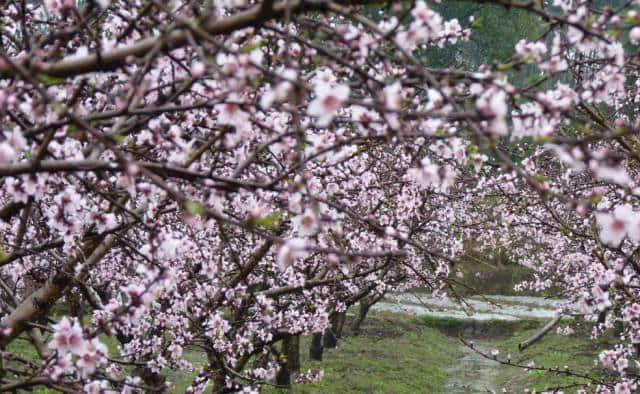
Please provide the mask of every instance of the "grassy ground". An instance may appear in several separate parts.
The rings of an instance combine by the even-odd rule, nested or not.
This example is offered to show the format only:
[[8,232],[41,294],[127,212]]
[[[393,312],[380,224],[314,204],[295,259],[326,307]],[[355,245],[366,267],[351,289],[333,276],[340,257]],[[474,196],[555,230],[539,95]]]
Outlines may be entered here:
[[[409,317],[379,312],[373,314],[364,322],[361,335],[355,336],[345,336],[336,349],[325,350],[323,362],[315,362],[308,359],[308,350],[309,338],[304,338],[301,343],[302,371],[309,369],[324,369],[325,377],[322,381],[312,384],[295,386],[292,392],[297,393],[436,393],[442,392],[447,379],[446,368],[458,358],[457,341],[433,327],[427,327],[419,321]],[[266,393],[278,393],[287,391],[272,389],[267,389]]]
[[[363,323],[361,335],[356,336],[350,335],[346,327],[345,337],[340,342],[338,348],[325,350],[323,362],[313,362],[308,359],[309,337],[302,338],[301,349],[302,370],[313,369],[323,369],[326,377],[320,382],[309,385],[298,385],[293,388],[293,393],[409,393],[424,392],[437,393],[442,391],[447,379],[446,369],[458,356],[456,340],[446,335],[436,328],[427,326],[422,322],[410,317],[388,313],[374,313]],[[185,371],[167,371],[166,376],[175,383],[172,393],[183,393],[196,374]],[[8,350],[28,359],[38,359],[35,349],[25,341],[17,340],[10,345]],[[201,353],[186,350],[185,357],[199,366],[205,360]],[[101,338],[109,345],[111,355],[117,354],[114,341],[106,338]],[[42,394],[54,393],[54,390],[43,388],[35,392]],[[266,393],[277,393],[282,391],[267,388]]]
[[[544,322],[536,321],[505,322],[501,321],[477,322],[467,322],[453,318],[410,317],[378,312],[369,317],[360,336],[345,336],[338,349],[326,351],[323,362],[310,362],[307,357],[308,341],[302,340],[303,369],[324,369],[325,379],[315,384],[294,386],[292,393],[415,393],[419,392],[444,393],[447,380],[453,378],[446,373],[463,353],[459,337],[473,338],[477,346],[487,352],[494,348],[499,349],[502,356],[510,353],[514,363],[526,364],[533,360],[536,366],[561,367],[568,366],[571,370],[596,376],[602,376],[607,372],[593,365],[598,350],[612,345],[607,337],[596,343],[588,339],[588,326],[577,326],[575,322],[562,322],[561,327],[570,323],[577,333],[570,336],[557,335],[554,330],[522,352],[518,352],[518,344],[530,337],[540,329]],[[542,371],[528,372],[520,368],[505,366],[495,363],[495,387],[509,393],[523,392],[525,388],[533,392],[540,392],[552,388],[576,385],[585,386],[588,380]],[[282,393],[287,392],[270,389],[267,393]]]
[[[559,335],[554,332],[550,332],[538,342],[521,352],[518,351],[518,344],[532,336],[538,330],[532,329],[527,329],[515,332],[513,336],[498,343],[495,347],[499,349],[503,356],[511,352],[514,363],[527,364],[532,361],[539,367],[564,369],[566,365],[569,370],[597,377],[602,377],[606,375],[606,371],[594,365],[594,360],[601,349],[613,346],[608,336],[596,342],[588,339],[587,327],[576,327],[574,322],[572,326],[576,329],[576,334],[568,336]],[[500,386],[505,388],[509,392],[521,391],[523,387],[539,392],[559,387],[569,387],[573,385],[587,385],[588,380],[548,371],[536,371],[526,372],[518,368],[506,367],[501,369],[498,379]],[[572,392],[574,389],[564,392]]]
[[[322,381],[307,385],[294,385],[292,393],[415,393],[419,392],[438,393],[446,392],[445,385],[452,377],[446,375],[464,354],[459,336],[475,338],[477,346],[488,351],[493,348],[499,349],[502,356],[510,353],[514,362],[524,364],[534,359],[536,366],[559,367],[569,366],[573,370],[601,375],[606,372],[594,367],[593,360],[599,349],[613,346],[606,338],[597,344],[587,339],[588,327],[576,327],[578,334],[570,336],[561,336],[552,332],[523,352],[518,352],[517,345],[535,333],[544,322],[490,322],[472,323],[450,318],[413,317],[383,312],[373,312],[364,322],[361,334],[356,336],[350,334],[348,328],[337,349],[326,349],[322,363],[308,360],[309,337],[304,337],[301,342],[302,372],[311,369],[324,369],[325,377]],[[585,380],[543,371],[526,372],[518,368],[502,366],[496,363],[496,387],[503,388],[508,392],[523,392],[524,387],[539,392],[548,388],[584,384]],[[182,393],[191,382],[195,374],[184,371],[173,371],[166,374],[176,385],[172,392]],[[12,343],[8,350],[13,351],[28,359],[36,359],[35,349],[24,341],[19,340]],[[186,353],[186,357],[198,364],[204,363],[204,357],[195,350]],[[272,394],[290,392],[267,387],[264,392]],[[116,354],[114,342],[104,338],[112,354]],[[48,389],[34,391],[41,394],[56,392]]]

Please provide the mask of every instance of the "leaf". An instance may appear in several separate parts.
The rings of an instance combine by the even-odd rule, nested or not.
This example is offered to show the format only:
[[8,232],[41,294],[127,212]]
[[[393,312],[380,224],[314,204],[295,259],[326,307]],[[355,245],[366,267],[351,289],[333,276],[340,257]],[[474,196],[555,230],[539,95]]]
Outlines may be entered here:
[[260,48],[266,44],[266,40],[260,40],[260,41],[246,45],[242,48],[242,52],[247,53],[249,53],[256,49]]
[[5,251],[1,245],[0,248],[0,263],[4,262],[8,257],[7,253]]
[[117,134],[113,136],[113,139],[117,142],[115,143],[122,144],[124,142],[125,138],[126,137],[121,134]]
[[484,16],[481,16],[477,18],[472,22],[471,27],[475,29],[476,28],[481,28],[483,24],[483,22]]
[[65,82],[66,80],[65,78],[55,77],[44,74],[39,74],[37,78],[38,80],[46,86],[50,86],[59,85]]
[[598,194],[592,196],[589,200],[590,205],[595,207],[596,206],[600,203],[602,199],[602,195]]
[[469,144],[466,149],[466,154],[469,156],[473,155],[479,152],[479,151],[478,147],[474,144]]
[[280,211],[276,211],[256,219],[252,222],[255,226],[267,229],[274,230],[278,227],[283,216],[283,213]]
[[189,213],[193,215],[201,216],[205,216],[206,215],[206,211],[205,207],[201,204],[197,202],[193,201],[186,201],[184,205],[185,210]]

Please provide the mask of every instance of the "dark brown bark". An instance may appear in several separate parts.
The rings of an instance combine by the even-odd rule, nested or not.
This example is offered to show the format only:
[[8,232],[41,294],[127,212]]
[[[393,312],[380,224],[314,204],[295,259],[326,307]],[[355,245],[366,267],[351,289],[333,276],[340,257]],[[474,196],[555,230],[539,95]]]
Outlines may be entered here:
[[357,316],[352,324],[352,330],[354,334],[358,334],[365,319],[372,306],[382,299],[384,295],[384,293],[376,295],[364,297],[360,299],[359,304],[359,308]]
[[354,334],[358,334],[360,332],[361,326],[365,319],[373,303],[366,302],[364,299],[359,302],[358,314],[352,324],[352,330]]
[[312,339],[311,344],[309,350],[309,355],[311,360],[322,361],[323,355],[323,351],[324,349],[322,344],[323,342],[323,333],[312,333]]
[[541,330],[531,337],[523,342],[519,343],[518,347],[519,351],[523,351],[528,347],[539,340],[549,332],[561,319],[563,315],[558,315],[548,322]]
[[213,385],[212,393],[217,393],[221,392],[225,387],[225,382],[223,370],[223,367],[218,359],[217,355],[211,351],[207,351],[207,357],[209,364],[210,377]]
[[300,355],[300,334],[296,335],[292,335],[289,340],[287,351],[287,360],[289,367],[291,373],[299,373],[301,368]]
[[346,317],[346,312],[334,312],[331,318],[331,325],[329,329],[325,332],[324,339],[324,348],[336,348],[338,341],[342,335],[342,331]]
[[157,373],[150,370],[152,369],[143,366],[142,370],[138,371],[137,375],[139,375],[147,387],[147,392],[159,394],[165,392],[166,388],[165,382],[167,378]]
[[[114,70],[126,64],[126,59],[130,57],[143,58],[161,42],[165,51],[181,47],[188,43],[188,35],[182,30],[176,30],[167,34],[147,37],[129,45],[117,47],[109,51],[102,52],[99,56],[92,54],[84,56],[71,56],[59,61],[46,62],[38,66],[39,73],[58,77],[69,77],[93,72]],[[212,15],[208,17],[197,27],[210,35],[228,34],[249,27],[259,26],[272,19],[281,18],[288,14],[294,15],[310,11],[330,11],[332,7],[323,2],[311,2],[296,0],[273,2],[271,7],[264,8],[262,3],[224,18],[217,18]],[[338,3],[345,6],[370,3],[370,1],[360,0],[342,1]]]
[[276,385],[291,387],[291,371],[289,363],[288,355],[288,351],[290,347],[291,337],[290,335],[286,335],[282,341],[281,350],[279,358],[280,368],[276,376]]

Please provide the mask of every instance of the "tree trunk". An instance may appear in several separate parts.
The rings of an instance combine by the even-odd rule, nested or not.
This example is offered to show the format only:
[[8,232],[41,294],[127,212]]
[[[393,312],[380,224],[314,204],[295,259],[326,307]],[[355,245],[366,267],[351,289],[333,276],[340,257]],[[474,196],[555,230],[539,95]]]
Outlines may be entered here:
[[300,335],[299,334],[293,335],[290,338],[287,349],[287,362],[291,373],[299,373],[301,368],[300,355]]
[[338,339],[341,338],[342,330],[346,317],[346,312],[335,312],[331,319],[331,325],[329,329],[325,332],[324,339],[324,348],[335,348],[337,345]]
[[528,347],[539,340],[544,336],[561,320],[562,316],[563,315],[559,314],[551,320],[538,332],[533,336],[523,342],[519,343],[518,346],[519,351],[523,351]]
[[323,333],[312,333],[312,339],[311,344],[309,350],[309,355],[311,360],[322,361],[323,353],[323,347],[322,343],[323,339]]
[[166,378],[158,373],[151,371],[151,369],[147,367],[143,367],[138,376],[140,376],[147,387],[146,390],[150,393],[157,393],[159,394],[165,392],[166,388]]
[[358,314],[356,318],[352,324],[352,331],[357,335],[360,331],[361,325],[365,319],[373,303],[366,302],[368,300],[362,299],[359,304]]
[[624,326],[622,321],[620,320],[616,320],[614,323],[614,332],[617,337],[621,336],[623,334],[624,330]]
[[289,361],[289,352],[292,335],[286,335],[282,342],[279,360],[280,368],[276,376],[276,384],[281,386],[291,387],[291,373]]
[[214,352],[208,351],[207,355],[209,366],[209,370],[211,378],[211,381],[213,385],[212,392],[217,393],[221,391],[225,388],[225,383],[224,374],[222,371],[222,367],[219,361]]

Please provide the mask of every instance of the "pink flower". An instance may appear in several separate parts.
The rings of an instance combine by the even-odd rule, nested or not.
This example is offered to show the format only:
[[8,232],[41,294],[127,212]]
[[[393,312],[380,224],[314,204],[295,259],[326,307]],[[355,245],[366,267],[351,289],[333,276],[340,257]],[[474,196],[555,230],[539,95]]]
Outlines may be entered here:
[[628,361],[625,357],[621,357],[616,360],[616,367],[618,371],[619,372],[623,372],[628,366]]
[[14,148],[12,148],[10,144],[9,144],[5,142],[4,143],[0,143],[0,164],[7,163],[14,161],[17,157],[17,153]]
[[400,82],[396,82],[386,87],[383,90],[385,103],[387,108],[393,111],[399,110],[401,105],[402,96],[401,95],[401,90],[402,86],[401,86]]
[[515,45],[516,52],[520,55],[526,58],[530,55],[534,61],[539,61],[547,51],[546,45],[541,42],[529,42],[523,39],[522,39]]
[[489,131],[496,135],[502,136],[508,134],[508,127],[506,121],[506,117],[508,112],[507,99],[506,93],[502,90],[497,90],[493,89],[486,92],[476,101],[476,107],[479,112],[490,118],[488,127]]
[[68,352],[78,355],[85,353],[86,345],[83,335],[82,330],[76,319],[68,319],[66,316],[61,319],[59,323],[52,326],[54,332],[52,341],[48,344],[49,348],[56,350],[61,354],[65,354]]
[[634,388],[632,384],[631,383],[627,381],[623,381],[616,384],[614,388],[614,393],[617,394],[630,394],[632,393]]
[[297,231],[300,236],[307,236],[315,234],[319,228],[319,223],[318,219],[316,215],[311,209],[307,208],[303,213],[292,218],[292,222],[293,228]]
[[630,205],[624,204],[616,208],[612,214],[604,213],[596,213],[596,219],[600,232],[600,239],[603,243],[614,247],[618,247],[629,231],[630,237],[634,240],[640,240],[639,216],[633,211]]
[[285,270],[287,266],[293,264],[298,258],[302,258],[306,255],[305,248],[307,243],[304,239],[296,238],[292,238],[294,239],[287,240],[281,247],[277,257],[277,263],[281,270]]
[[636,303],[634,303],[624,308],[623,312],[623,316],[624,320],[628,321],[633,320],[637,320],[640,316],[640,304]]
[[73,0],[48,0],[44,3],[49,11],[55,13],[59,13],[67,9],[75,7],[75,1]]
[[316,87],[315,92],[316,97],[309,105],[307,111],[308,115],[318,117],[317,125],[320,127],[326,127],[330,123],[349,95],[350,91],[349,87],[345,85],[335,85],[321,84]]
[[487,156],[483,154],[477,154],[472,157],[472,163],[476,172],[480,171],[484,163],[488,160],[488,156]]
[[592,289],[592,293],[596,308],[600,311],[604,311],[612,305],[609,295],[609,292],[604,290],[599,286],[595,285]]
[[83,389],[84,389],[83,392],[87,394],[99,394],[105,392],[105,390],[108,386],[107,382],[103,380],[99,381],[94,381],[89,383],[85,385]]
[[200,77],[204,75],[206,71],[206,65],[201,62],[197,62],[192,66],[191,71],[193,76],[196,77]]
[[632,44],[636,45],[640,44],[640,26],[635,26],[637,27],[632,28],[629,33],[629,39]]
[[96,226],[96,230],[101,233],[116,227],[118,223],[117,224],[116,216],[112,213],[103,213],[95,211],[92,211],[89,216],[90,221]]
[[6,141],[15,151],[19,152],[23,150],[27,147],[27,142],[22,133],[18,128],[14,128],[11,133],[5,132]]
[[96,337],[90,341],[87,341],[87,343],[84,354],[80,356],[76,364],[82,376],[86,377],[89,376],[95,372],[96,368],[104,362],[104,358],[108,353],[106,346],[100,342]]

